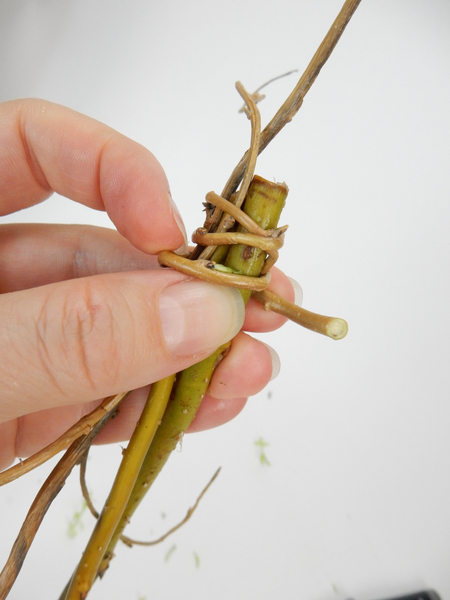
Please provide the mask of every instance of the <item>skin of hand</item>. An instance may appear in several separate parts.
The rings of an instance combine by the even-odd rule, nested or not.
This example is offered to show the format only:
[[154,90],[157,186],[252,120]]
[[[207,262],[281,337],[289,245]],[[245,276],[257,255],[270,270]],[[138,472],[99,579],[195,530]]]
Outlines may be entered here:
[[[258,393],[280,369],[275,351],[242,331],[263,332],[279,328],[286,320],[251,300],[245,310],[239,291],[198,281],[176,272],[158,267],[157,252],[186,247],[186,237],[182,219],[173,201],[163,169],[148,150],[101,123],[63,107],[41,100],[22,100],[0,104],[0,215],[6,215],[43,201],[55,192],[91,208],[106,211],[118,230],[78,225],[2,224],[0,232],[0,470],[6,468],[17,457],[29,456],[55,439],[82,416],[91,411],[104,397],[128,390],[134,390],[122,404],[117,415],[98,436],[99,444],[129,439],[144,404],[151,383],[202,360],[224,342],[233,339],[231,349],[216,370],[209,389],[190,431],[198,431],[225,423],[241,412],[248,396]],[[295,293],[289,278],[274,267],[270,289],[292,301]]]

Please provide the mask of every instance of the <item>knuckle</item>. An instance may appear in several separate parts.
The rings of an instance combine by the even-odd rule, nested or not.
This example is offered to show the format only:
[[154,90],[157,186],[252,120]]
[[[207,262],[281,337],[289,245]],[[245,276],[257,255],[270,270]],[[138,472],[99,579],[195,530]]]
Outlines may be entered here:
[[64,388],[71,387],[75,392],[86,391],[101,394],[101,388],[107,383],[114,385],[120,370],[120,355],[117,342],[117,326],[111,306],[111,291],[87,278],[83,281],[77,279],[77,288],[75,294],[69,287],[69,292],[65,294],[62,301],[59,295],[49,297],[42,310],[37,323],[38,348],[41,362],[57,387]]

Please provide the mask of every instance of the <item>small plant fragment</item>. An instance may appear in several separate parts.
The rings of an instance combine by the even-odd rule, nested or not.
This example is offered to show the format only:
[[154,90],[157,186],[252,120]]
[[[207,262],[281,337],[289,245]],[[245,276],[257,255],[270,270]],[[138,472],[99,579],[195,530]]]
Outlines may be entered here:
[[[263,100],[266,96],[263,94],[259,94],[260,90],[272,83],[280,79],[290,75],[293,73],[298,72],[298,69],[293,69],[281,75],[272,78],[260,86],[250,95],[253,100],[256,104]],[[241,113],[246,113],[248,117],[248,109],[245,104],[244,104],[238,112]]]
[[270,444],[261,437],[253,443],[257,446],[259,451],[259,456],[260,464],[264,466],[270,466],[270,462],[267,457],[265,453],[265,448],[270,445]]
[[86,501],[83,499],[81,507],[78,511],[75,512],[68,525],[67,535],[71,538],[75,538],[78,533],[84,528],[84,523],[83,525],[82,517],[87,507]]
[[175,544],[171,546],[171,547],[167,552],[164,558],[165,562],[168,562],[175,551],[177,547]]
[[193,552],[194,559],[196,568],[199,568],[200,566],[200,559],[199,555],[195,552]]

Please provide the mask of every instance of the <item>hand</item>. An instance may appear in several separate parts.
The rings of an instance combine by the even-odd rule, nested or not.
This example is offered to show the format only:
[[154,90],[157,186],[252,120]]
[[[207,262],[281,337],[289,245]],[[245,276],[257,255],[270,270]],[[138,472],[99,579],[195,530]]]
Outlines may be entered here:
[[[0,104],[0,214],[8,214],[45,200],[53,191],[95,209],[105,210],[119,231],[88,226],[38,225],[0,225],[0,469],[9,465],[16,456],[28,456],[48,444],[107,396],[131,389],[135,390],[121,405],[118,416],[107,425],[97,440],[106,443],[129,438],[145,402],[149,384],[205,358],[220,345],[234,337],[229,355],[217,367],[208,393],[190,430],[197,431],[225,423],[241,411],[248,396],[259,392],[277,372],[280,364],[273,350],[239,330],[269,331],[281,326],[285,320],[251,300],[245,311],[239,291],[190,279],[184,275],[158,266],[155,254],[164,249],[176,250],[187,243],[183,223],[171,196],[165,174],[154,156],[145,148],[92,119],[45,101],[29,100]],[[295,296],[290,281],[278,269],[273,269],[271,289],[290,300]]]

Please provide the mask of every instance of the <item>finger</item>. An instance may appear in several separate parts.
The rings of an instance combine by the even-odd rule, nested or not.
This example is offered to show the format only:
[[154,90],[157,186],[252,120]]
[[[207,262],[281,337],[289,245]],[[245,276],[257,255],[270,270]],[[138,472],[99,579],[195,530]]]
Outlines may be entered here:
[[40,100],[24,100],[4,103],[0,108],[0,214],[7,214],[40,202],[48,197],[53,191],[94,209],[107,211],[115,226],[134,245],[147,253],[155,253],[163,249],[176,249],[186,242],[181,218],[171,198],[168,183],[163,170],[156,159],[148,150],[103,124],[61,106]]
[[[81,418],[92,410],[100,401],[80,405],[75,405],[53,408],[26,415],[16,419],[0,424],[0,471],[9,467],[17,457],[26,458],[36,453],[59,437]],[[95,440],[94,444],[103,444],[118,443],[130,439],[141,414],[149,392],[149,385],[134,391],[122,402],[114,419],[110,420]],[[189,428],[188,432],[201,431],[222,425],[237,416],[245,406],[247,398],[236,398],[224,400],[211,397],[207,394],[204,398],[195,419]]]
[[280,370],[280,360],[275,351],[267,345],[242,332],[233,339],[230,351],[216,368],[207,393],[215,398],[226,399],[251,396],[259,392],[273,379],[277,376]]
[[[258,393],[266,386],[268,382],[276,377],[280,369],[280,362],[278,356],[272,348],[260,342],[241,332],[233,340],[230,351],[227,355],[219,364],[214,373],[211,384],[196,416],[187,432],[194,432],[209,429],[222,425],[234,418],[241,412],[247,401],[247,397]],[[121,404],[117,416],[104,428],[96,439],[96,443],[111,443],[129,439],[133,432],[146,400],[150,388],[146,387],[135,391]]]
[[268,382],[276,377],[280,369],[280,362],[277,354],[271,347],[256,340],[241,332],[233,340],[231,350],[223,360],[218,365],[207,393],[194,420],[188,429],[189,433],[198,432],[220,426],[233,419],[242,411],[247,401],[247,397],[258,393],[266,386]]
[[87,402],[131,389],[137,389],[187,367],[211,354],[216,348],[236,335],[243,323],[244,309],[241,295],[237,290],[190,280],[183,275],[169,270],[158,270],[101,275],[53,284],[0,296],[0,392],[2,397],[0,423],[27,413],[63,405]]
[[[230,352],[221,362],[215,372],[207,395],[203,399],[201,407],[188,431],[193,432],[209,429],[226,423],[239,414],[244,407],[248,396],[258,393],[279,372],[279,360],[272,348],[240,332],[233,340]],[[54,441],[82,417],[95,408],[100,401],[52,408],[25,415],[17,419],[0,424],[0,471],[10,465],[16,457],[28,457]],[[94,442],[98,444],[107,444],[129,440],[139,419],[149,393],[149,385],[133,391],[121,404],[115,416],[100,433]],[[243,364],[247,365],[245,371],[241,368]]]
[[243,409],[247,401],[247,398],[235,398],[226,400],[209,397],[206,395],[193,421],[187,431],[189,433],[193,433],[202,431],[222,425],[234,419]]
[[[10,292],[73,278],[110,272],[159,268],[156,258],[138,250],[114,230],[104,228],[82,225],[26,224],[9,224],[0,226],[0,292]],[[250,298],[246,311],[246,316],[243,328],[247,331],[267,332],[280,327],[287,319],[269,311],[265,311],[260,303]],[[291,301],[295,298],[292,281],[274,266],[269,290]]]
[[[7,444],[3,439],[0,448],[0,462],[4,463],[3,468],[7,467],[16,457],[26,458],[36,453],[56,440],[83,417],[94,409],[100,402],[96,401],[89,403],[55,407],[28,414],[13,420],[0,424],[4,432],[8,431]],[[10,449],[7,448],[9,441]],[[6,463],[9,458],[9,464]]]
[[[56,407],[25,415],[19,418],[0,425],[0,433],[4,434],[0,448],[0,470],[7,467],[16,457],[25,458],[34,454],[51,443],[58,438],[80,419],[94,409],[101,401],[90,402],[90,403]],[[96,444],[119,442],[130,439],[138,421],[147,398],[150,387],[146,386],[132,392],[120,405],[115,415],[95,439]]]
[[0,292],[12,292],[75,278],[113,272],[124,272],[132,270],[160,269],[157,258],[138,250],[116,231],[111,229],[82,225],[30,224],[5,224],[0,227]]

